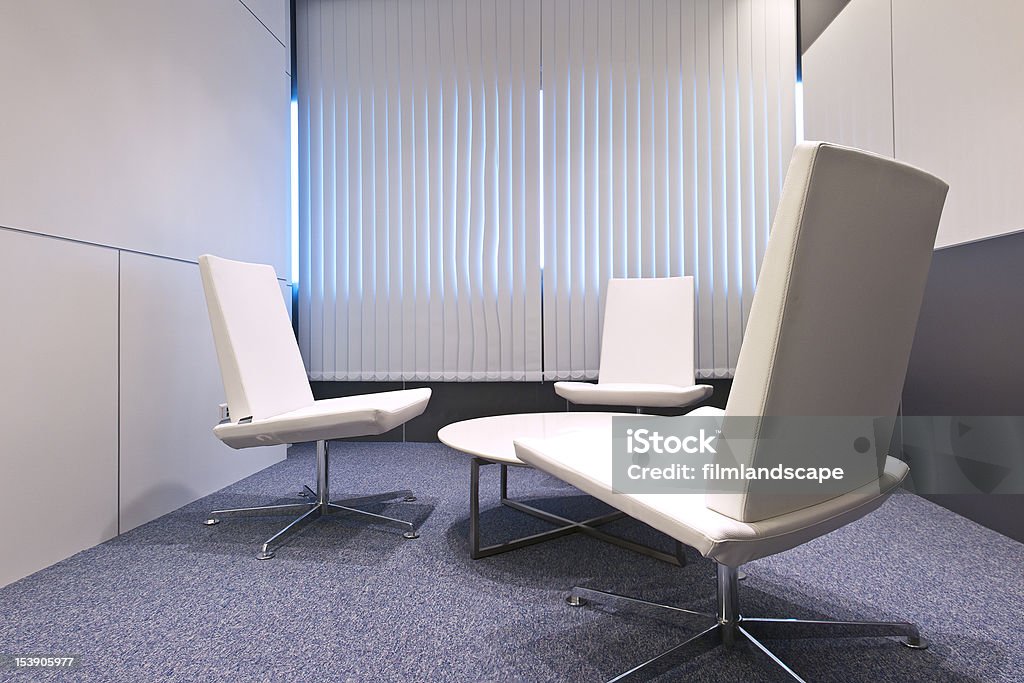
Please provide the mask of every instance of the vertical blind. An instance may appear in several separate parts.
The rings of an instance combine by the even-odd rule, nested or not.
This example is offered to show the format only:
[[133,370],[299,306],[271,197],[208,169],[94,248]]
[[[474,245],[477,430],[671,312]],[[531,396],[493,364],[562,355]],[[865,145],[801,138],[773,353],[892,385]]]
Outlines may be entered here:
[[307,0],[298,4],[296,17],[300,156],[299,339],[311,380],[494,380],[541,379],[539,172],[540,0]]
[[732,375],[760,261],[795,136],[795,0],[299,0],[296,16],[300,175],[299,339],[311,379],[366,380],[469,380],[589,378],[597,375],[602,303],[607,278],[694,275],[697,292],[697,368],[702,377]]
[[[545,379],[590,378],[597,376],[603,295],[609,277],[653,277],[693,275],[696,289],[696,366],[701,377],[732,376],[764,248],[795,137],[796,16],[793,0],[546,0],[543,7],[544,197],[545,224],[544,317]],[[637,333],[643,334],[644,320],[635,321]]]

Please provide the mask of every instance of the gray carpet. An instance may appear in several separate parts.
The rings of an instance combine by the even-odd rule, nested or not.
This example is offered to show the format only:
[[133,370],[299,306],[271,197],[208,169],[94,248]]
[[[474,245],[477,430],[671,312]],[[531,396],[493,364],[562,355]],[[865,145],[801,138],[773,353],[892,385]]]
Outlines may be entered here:
[[[1,589],[0,653],[64,653],[81,655],[83,666],[71,672],[0,671],[1,680],[134,681],[591,681],[606,679],[683,640],[693,627],[664,621],[651,612],[569,607],[562,598],[575,583],[705,610],[713,610],[713,565],[691,551],[689,565],[681,569],[578,535],[478,561],[467,558],[468,460],[439,444],[348,443],[334,447],[332,485],[337,496],[411,486],[419,496],[418,502],[384,504],[376,509],[422,522],[421,539],[405,541],[397,531],[341,517],[316,525],[265,563],[253,559],[259,543],[282,525],[282,519],[233,519],[211,528],[199,524],[210,508],[269,503],[312,483],[313,453],[311,446],[293,448],[288,460],[178,511]],[[933,647],[923,652],[910,651],[887,639],[773,642],[774,650],[810,681],[1021,681],[1024,675],[1024,546],[909,494],[899,494],[869,517],[795,550],[747,565],[740,595],[747,615],[908,620],[918,622]],[[752,682],[783,680],[746,647],[707,654],[663,679]],[[540,473],[515,469],[510,490],[515,497],[544,498],[549,509],[583,516],[605,508]],[[508,508],[495,509],[497,467],[484,468],[484,534],[489,541],[547,527]],[[617,532],[668,546],[663,538],[633,521],[615,523]]]

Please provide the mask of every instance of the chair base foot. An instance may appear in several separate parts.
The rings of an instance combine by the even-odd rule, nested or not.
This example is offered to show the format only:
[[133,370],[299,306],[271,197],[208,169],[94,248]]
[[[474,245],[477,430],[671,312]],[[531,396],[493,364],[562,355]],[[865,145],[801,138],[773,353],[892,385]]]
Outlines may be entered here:
[[377,523],[402,528],[406,539],[419,538],[418,530],[413,523],[370,512],[353,506],[377,503],[402,498],[408,502],[417,500],[411,490],[401,490],[334,501],[330,500],[328,483],[329,474],[328,446],[326,441],[321,440],[316,443],[316,491],[305,485],[300,493],[301,502],[289,504],[219,510],[213,511],[204,524],[210,526],[218,524],[221,516],[246,516],[299,515],[264,543],[256,559],[263,560],[273,559],[276,550],[285,544],[310,524],[328,515],[349,514],[371,518]]
[[404,497],[402,502],[416,502],[418,498],[414,495],[408,495]]
[[236,517],[273,516],[299,514],[293,520],[264,543],[260,552],[256,557],[260,560],[273,559],[276,551],[312,523],[324,517],[351,513],[363,517],[368,517],[380,524],[404,528],[403,538],[414,539],[419,537],[418,531],[411,522],[396,519],[354,508],[344,507],[332,502],[300,502],[302,503],[246,508],[228,509],[214,511],[211,516],[202,523],[210,527],[220,523],[220,517]]
[[762,640],[858,638],[873,637],[899,637],[899,642],[910,649],[923,650],[929,646],[914,624],[903,622],[836,621],[791,619],[747,618],[740,616],[738,597],[735,592],[736,569],[719,566],[720,579],[717,615],[700,612],[586,588],[576,587],[566,599],[568,605],[577,606],[608,601],[615,601],[667,610],[679,617],[702,618],[696,635],[616,677],[610,681],[633,681],[653,679],[721,645],[730,648],[739,643],[746,643],[752,651],[761,655],[767,663],[788,676],[790,680],[804,682],[802,678],[765,645]]

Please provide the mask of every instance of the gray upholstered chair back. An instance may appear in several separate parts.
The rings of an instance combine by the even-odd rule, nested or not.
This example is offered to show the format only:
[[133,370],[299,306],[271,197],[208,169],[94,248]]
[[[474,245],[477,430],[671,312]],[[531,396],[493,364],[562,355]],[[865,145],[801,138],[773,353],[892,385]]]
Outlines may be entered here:
[[[824,143],[802,143],[794,151],[762,265],[726,411],[727,418],[739,416],[896,416],[938,225],[948,187],[944,182],[914,167],[868,153]],[[798,510],[869,483],[878,470],[850,462],[859,452],[844,446],[813,454],[791,453],[787,464],[804,465],[809,459],[821,466],[845,467],[856,473],[843,482],[844,491],[810,485],[798,495],[776,495],[772,484],[751,481],[743,494],[708,494],[708,507],[747,523]],[[768,463],[768,451],[755,441],[738,455],[741,462],[755,467],[779,464],[775,454]]]

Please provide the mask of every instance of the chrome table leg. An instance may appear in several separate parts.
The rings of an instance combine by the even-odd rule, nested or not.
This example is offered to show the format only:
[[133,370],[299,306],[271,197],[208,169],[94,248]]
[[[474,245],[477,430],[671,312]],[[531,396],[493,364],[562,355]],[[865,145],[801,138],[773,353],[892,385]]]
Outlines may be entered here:
[[560,524],[571,533],[578,532],[597,538],[602,541],[640,553],[671,564],[682,565],[676,555],[663,552],[636,542],[598,530],[597,526],[621,519],[626,517],[625,513],[617,511],[595,518],[578,522],[540,509],[518,501],[506,500],[502,504],[553,524]]
[[[568,523],[558,528],[487,546],[481,545],[480,528],[479,472],[482,465],[493,464],[489,461],[474,457],[471,462],[469,536],[470,555],[472,559],[479,559],[526,547],[565,536],[579,531],[579,525],[598,525],[610,522],[623,517],[623,513],[617,512],[610,513],[579,522],[561,519],[556,524]],[[507,465],[502,464],[501,487],[502,503],[508,506],[532,514],[525,510],[521,510],[519,502],[507,500]]]
[[[508,465],[474,457],[471,461],[470,493],[469,544],[471,559],[479,559],[514,550],[572,534],[581,532],[599,539],[672,564],[685,565],[685,558],[677,547],[676,554],[669,554],[617,536],[600,531],[596,527],[627,517],[623,512],[615,511],[581,521],[576,521],[548,512],[527,504],[509,499],[508,494]],[[499,499],[501,504],[557,526],[557,528],[504,542],[485,546],[481,545],[480,532],[480,467],[489,464],[499,464]]]

